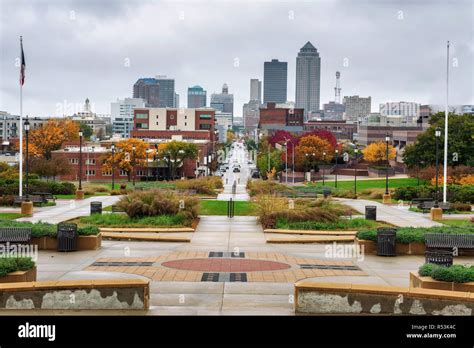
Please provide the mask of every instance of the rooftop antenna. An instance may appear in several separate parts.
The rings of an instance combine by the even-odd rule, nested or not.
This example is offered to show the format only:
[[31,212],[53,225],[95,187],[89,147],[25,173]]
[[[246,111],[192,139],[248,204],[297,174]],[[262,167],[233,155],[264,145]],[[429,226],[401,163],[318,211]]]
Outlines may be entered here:
[[335,103],[340,104],[341,102],[340,91],[341,93],[340,82],[340,72],[338,71],[336,71],[336,85],[334,89],[335,91]]

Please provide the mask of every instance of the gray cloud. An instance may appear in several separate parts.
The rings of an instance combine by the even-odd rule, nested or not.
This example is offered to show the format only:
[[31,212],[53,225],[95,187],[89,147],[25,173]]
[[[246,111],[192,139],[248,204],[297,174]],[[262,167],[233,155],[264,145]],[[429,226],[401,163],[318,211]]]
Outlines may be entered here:
[[[18,67],[14,64],[19,54],[18,36],[23,35],[27,65],[27,75],[24,91],[24,111],[30,115],[49,115],[57,113],[57,103],[82,103],[87,96],[94,103],[97,113],[109,113],[111,101],[131,95],[133,83],[141,76],[167,75],[175,78],[177,90],[181,97],[181,104],[185,106],[187,87],[196,84],[203,86],[209,94],[219,90],[225,81],[236,99],[235,113],[240,116],[242,104],[249,99],[249,78],[263,78],[263,61],[274,58],[289,62],[288,99],[294,101],[295,59],[300,48],[308,39],[316,46],[322,58],[321,101],[326,102],[334,98],[334,76],[336,69],[342,72],[342,95],[372,95],[374,111],[378,110],[378,103],[390,100],[401,100],[440,104],[444,103],[445,44],[448,39],[452,41],[451,58],[457,59],[458,66],[451,69],[451,104],[474,103],[474,46],[472,36],[473,10],[471,1],[286,1],[277,2],[259,1],[106,1],[0,0],[0,110],[19,113]],[[126,58],[131,62],[129,67],[123,66]],[[240,65],[233,66],[237,58]],[[348,67],[342,64],[348,59]]]

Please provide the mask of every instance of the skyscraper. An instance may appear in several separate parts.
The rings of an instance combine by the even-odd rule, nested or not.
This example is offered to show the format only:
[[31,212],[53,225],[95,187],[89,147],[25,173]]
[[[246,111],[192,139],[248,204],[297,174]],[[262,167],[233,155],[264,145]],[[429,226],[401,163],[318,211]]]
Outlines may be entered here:
[[160,87],[155,78],[139,78],[133,87],[133,98],[140,98],[144,99],[147,107],[160,107]]
[[211,96],[210,107],[225,113],[229,113],[233,114],[233,94],[229,94],[228,91],[229,93],[228,85],[224,83],[223,87],[222,88],[222,93],[213,93]]
[[251,79],[250,82],[250,100],[259,101],[257,102],[261,103],[262,93],[262,82],[257,79]]
[[206,107],[207,101],[207,92],[200,86],[196,85],[188,88],[187,100],[187,104],[188,108],[197,108]]
[[296,59],[296,92],[295,103],[297,108],[304,108],[305,118],[307,119],[309,113],[320,111],[320,86],[321,64],[321,60],[316,48],[308,41],[300,50]]
[[175,88],[175,83],[174,79],[168,78],[165,76],[158,76],[155,78],[140,78],[135,84],[133,90],[133,97],[145,99],[147,107],[176,107]]
[[279,62],[278,59],[273,59],[269,62],[264,62],[264,103],[272,102],[279,103],[285,103],[287,100],[287,62]]

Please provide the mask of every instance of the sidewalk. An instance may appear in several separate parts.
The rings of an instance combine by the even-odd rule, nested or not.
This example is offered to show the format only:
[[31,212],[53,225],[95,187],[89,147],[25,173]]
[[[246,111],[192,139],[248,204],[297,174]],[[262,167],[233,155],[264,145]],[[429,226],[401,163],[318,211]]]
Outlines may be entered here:
[[377,221],[384,221],[396,226],[405,227],[423,227],[444,226],[440,223],[430,220],[429,214],[422,214],[409,211],[404,207],[385,205],[381,203],[368,200],[358,199],[357,200],[341,198],[336,198],[334,199],[347,205],[364,214],[365,214],[365,206],[377,206]]
[[98,196],[96,197],[92,197],[82,200],[56,200],[57,205],[40,211],[35,211],[32,217],[19,218],[17,221],[26,221],[35,223],[41,221],[55,224],[82,216],[86,216],[90,215],[90,202],[102,202],[102,208],[115,204],[119,200],[121,196]]

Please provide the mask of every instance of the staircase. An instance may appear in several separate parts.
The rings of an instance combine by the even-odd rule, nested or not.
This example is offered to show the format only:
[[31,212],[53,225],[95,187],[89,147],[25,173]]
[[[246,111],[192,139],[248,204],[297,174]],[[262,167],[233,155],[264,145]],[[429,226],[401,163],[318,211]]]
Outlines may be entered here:
[[[357,171],[357,176],[368,176],[368,169],[369,163],[364,160],[362,160],[355,164],[356,173]],[[352,163],[346,168],[339,168],[333,172],[338,174],[336,175],[342,175],[353,176],[354,174],[354,164]]]

